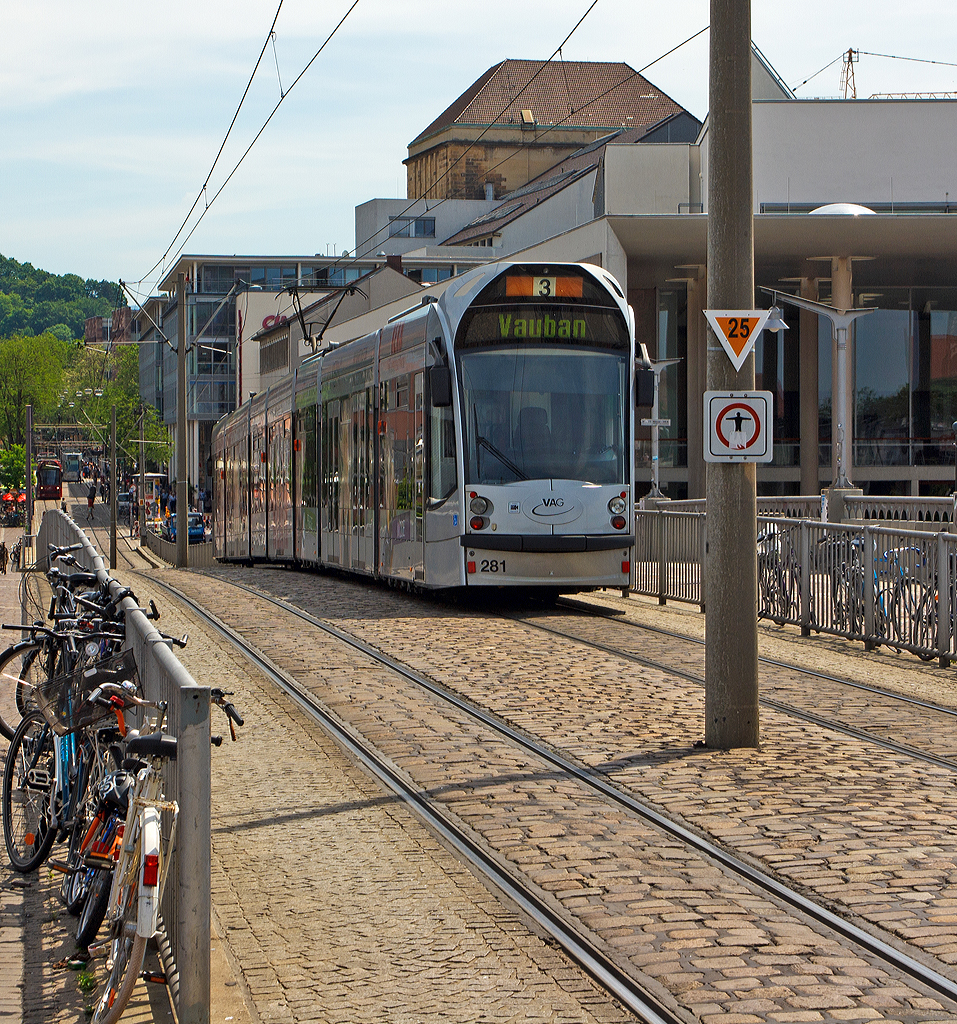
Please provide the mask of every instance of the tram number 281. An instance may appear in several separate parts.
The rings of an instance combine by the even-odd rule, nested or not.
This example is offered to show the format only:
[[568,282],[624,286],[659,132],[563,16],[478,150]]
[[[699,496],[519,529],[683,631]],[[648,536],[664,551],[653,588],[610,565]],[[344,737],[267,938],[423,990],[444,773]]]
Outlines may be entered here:
[[480,562],[480,572],[485,573],[499,573],[504,574],[506,571],[505,564],[505,560],[491,559],[482,559]]

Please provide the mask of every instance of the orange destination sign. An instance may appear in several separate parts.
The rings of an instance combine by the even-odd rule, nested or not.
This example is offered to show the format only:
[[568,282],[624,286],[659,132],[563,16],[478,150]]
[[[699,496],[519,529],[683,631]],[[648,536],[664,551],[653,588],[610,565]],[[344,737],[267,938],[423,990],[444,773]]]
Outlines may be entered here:
[[729,357],[736,371],[740,371],[756,340],[769,318],[770,310],[704,310],[708,321]]

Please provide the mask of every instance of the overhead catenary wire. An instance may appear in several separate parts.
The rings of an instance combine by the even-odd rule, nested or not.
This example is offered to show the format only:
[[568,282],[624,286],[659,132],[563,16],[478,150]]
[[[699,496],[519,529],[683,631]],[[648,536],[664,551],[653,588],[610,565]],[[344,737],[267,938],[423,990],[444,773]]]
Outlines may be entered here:
[[282,8],[284,0],[280,0],[268,33],[256,62],[247,82],[245,89],[202,186],[197,196],[165,252],[160,258],[140,280],[144,280],[163,263],[185,227],[201,199],[205,194],[211,178],[226,145],[241,110],[244,104],[269,42],[275,35],[275,26]]
[[[174,259],[177,259],[182,252],[189,239],[196,230],[208,211],[237,171],[272,120],[279,108],[323,51],[328,44],[348,18],[352,12],[359,4],[360,0],[353,0],[352,4],[330,32],[318,49],[299,74],[290,85],[282,94],[269,114],[263,124],[244,151],[226,178],[211,198],[208,199],[203,210],[187,234],[183,239],[176,252]],[[164,262],[169,254],[172,250],[175,243],[175,238],[174,243],[170,245],[163,257],[153,266],[147,274],[140,278],[140,283],[144,280],[159,266]],[[192,214],[198,204],[199,198],[198,196],[186,219],[183,226]],[[200,195],[205,194],[209,180],[208,176]],[[271,37],[272,29],[263,46],[263,53]],[[181,227],[177,235],[181,234],[183,228]],[[261,62],[262,52],[259,59]],[[210,175],[213,173],[211,168]],[[216,156],[218,161],[219,155]],[[257,69],[259,62],[257,61]],[[247,85],[247,93],[249,86]]]

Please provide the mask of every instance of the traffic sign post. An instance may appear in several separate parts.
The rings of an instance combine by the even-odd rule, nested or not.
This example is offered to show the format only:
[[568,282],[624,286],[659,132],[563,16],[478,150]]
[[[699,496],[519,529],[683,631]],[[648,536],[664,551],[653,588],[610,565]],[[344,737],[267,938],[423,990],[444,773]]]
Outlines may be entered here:
[[[752,165],[751,0],[710,0],[708,213],[707,294],[715,316],[707,335],[707,390],[737,394],[755,389],[752,347],[760,328],[751,319],[754,296],[754,195]],[[756,466],[748,461],[726,460],[707,466],[707,520],[705,694],[705,744],[713,749],[759,746],[757,633]]]

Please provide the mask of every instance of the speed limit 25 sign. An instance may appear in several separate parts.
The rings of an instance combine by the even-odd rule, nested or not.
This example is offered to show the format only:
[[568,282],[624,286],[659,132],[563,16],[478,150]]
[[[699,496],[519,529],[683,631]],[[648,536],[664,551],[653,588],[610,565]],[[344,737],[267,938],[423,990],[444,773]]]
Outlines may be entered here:
[[704,310],[707,319],[729,357],[736,371],[740,371],[758,336],[769,318],[770,310]]

